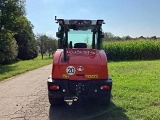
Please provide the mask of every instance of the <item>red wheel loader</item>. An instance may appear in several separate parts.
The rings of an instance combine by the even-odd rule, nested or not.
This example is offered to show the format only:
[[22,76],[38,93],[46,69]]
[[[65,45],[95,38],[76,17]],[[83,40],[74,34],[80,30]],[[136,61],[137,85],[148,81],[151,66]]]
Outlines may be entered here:
[[74,19],[68,20],[62,19],[58,19],[54,18],[59,25],[58,32],[56,32],[56,36],[58,39],[58,48],[54,55],[51,75],[48,79],[47,84],[48,82],[48,93],[49,101],[51,105],[61,105],[65,101],[70,105],[72,105],[73,101],[76,101],[81,98],[81,96],[85,97],[89,97],[94,99],[101,100],[108,104],[109,104],[111,98],[112,80],[108,74],[107,58],[106,54],[102,48],[102,39],[104,35],[102,31],[102,24],[104,24],[104,20],[84,20]]

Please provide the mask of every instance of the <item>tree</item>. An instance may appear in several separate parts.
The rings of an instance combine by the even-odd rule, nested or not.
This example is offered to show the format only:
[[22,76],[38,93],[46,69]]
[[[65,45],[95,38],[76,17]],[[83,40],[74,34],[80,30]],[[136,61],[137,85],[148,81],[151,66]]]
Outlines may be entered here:
[[36,41],[33,35],[29,32],[25,30],[24,31],[19,33],[14,36],[16,40],[19,47],[18,52],[18,58],[23,60],[27,60],[32,59],[38,56],[38,46]]
[[17,31],[18,33],[14,36],[16,40],[19,47],[18,52],[18,58],[24,60],[32,59],[38,56],[38,45],[35,39],[34,34],[32,30],[33,26],[27,19],[27,18],[23,16],[19,18],[21,20],[19,21],[21,24],[21,26],[18,26],[18,31]]
[[115,35],[114,40],[122,40],[122,38],[118,36],[116,36]]
[[46,35],[37,35],[37,41],[40,49],[40,53],[42,57],[43,60],[43,56],[47,51],[47,44],[46,46],[48,38]]
[[104,40],[114,40],[114,36],[115,37],[111,32],[105,32],[104,35]]
[[51,53],[53,56],[53,53],[57,50],[58,46],[58,41],[57,40],[53,38],[49,38],[47,42],[48,44],[48,53],[50,58]]
[[[31,59],[37,57],[38,53],[37,50],[37,46],[32,29],[33,29],[33,25],[27,19],[25,16],[25,0],[1,0],[0,3],[0,23],[1,21],[0,27],[0,31],[11,31],[12,35],[16,40],[19,47],[18,48],[18,58],[21,59],[25,60],[26,59]],[[6,34],[5,32],[4,34]]]
[[48,52],[49,54],[49,58],[52,53],[53,55],[53,52],[57,49],[58,43],[59,42],[55,39],[51,37],[49,37],[45,35],[37,35],[37,40],[40,50],[40,52],[43,60],[43,55]]
[[1,0],[0,3],[0,23],[1,21],[0,28],[0,32],[3,28],[3,30],[9,30],[13,32],[17,32],[17,26],[21,25],[17,22],[20,19],[18,18],[25,15],[25,11],[24,7],[25,3],[25,0]]
[[86,41],[87,47],[87,48],[91,48],[91,44],[89,38],[89,36],[87,36],[84,41],[85,43]]
[[1,0],[0,3],[0,63],[2,64],[6,63],[10,63],[16,59],[18,51],[17,52],[18,47],[14,38],[13,37],[16,32],[14,29],[15,26],[19,24],[16,24],[16,21],[18,17],[24,14],[24,9],[23,4],[24,4],[23,0]]
[[158,38],[156,36],[153,36],[149,38],[152,39],[156,40]]
[[18,47],[16,43],[16,41],[13,37],[13,36],[12,32],[8,31],[1,31],[0,34],[0,64],[7,64],[13,62],[11,61],[15,61],[16,57],[17,57],[18,51],[17,52]]
[[127,36],[123,36],[122,39],[127,40],[131,40],[132,39],[128,34]]

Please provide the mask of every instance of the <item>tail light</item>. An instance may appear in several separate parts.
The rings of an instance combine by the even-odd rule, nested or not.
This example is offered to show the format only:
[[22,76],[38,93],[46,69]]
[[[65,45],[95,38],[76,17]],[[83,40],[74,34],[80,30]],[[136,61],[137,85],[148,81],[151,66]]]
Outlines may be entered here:
[[50,88],[48,89],[53,90],[59,90],[59,86],[57,85],[52,85],[48,87]]
[[104,85],[105,86],[101,86],[100,89],[103,90],[110,90],[110,86]]

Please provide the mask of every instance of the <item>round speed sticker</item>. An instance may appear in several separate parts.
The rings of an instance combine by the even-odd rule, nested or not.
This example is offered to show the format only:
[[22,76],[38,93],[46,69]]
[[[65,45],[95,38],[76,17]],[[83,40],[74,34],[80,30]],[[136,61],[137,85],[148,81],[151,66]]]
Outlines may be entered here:
[[73,75],[76,71],[75,67],[73,66],[68,66],[66,69],[66,73],[69,75]]

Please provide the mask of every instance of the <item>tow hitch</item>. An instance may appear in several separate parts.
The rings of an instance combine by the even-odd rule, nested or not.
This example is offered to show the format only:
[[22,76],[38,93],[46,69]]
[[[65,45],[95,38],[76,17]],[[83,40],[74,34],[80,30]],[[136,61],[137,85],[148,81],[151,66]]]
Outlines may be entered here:
[[77,101],[78,99],[79,98],[75,96],[73,97],[65,97],[64,101],[67,102],[68,105],[72,105],[74,101]]

